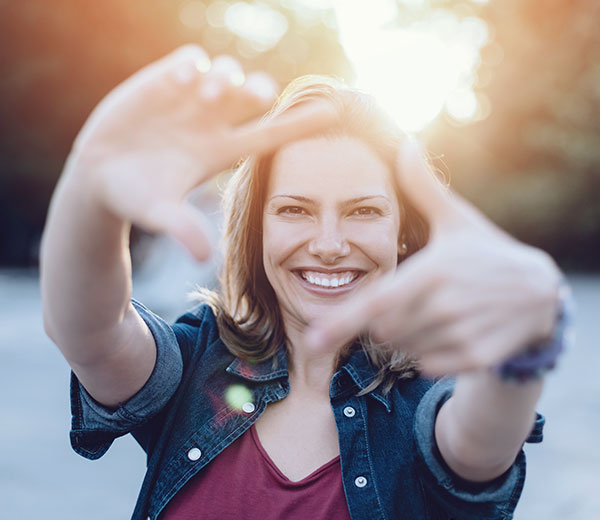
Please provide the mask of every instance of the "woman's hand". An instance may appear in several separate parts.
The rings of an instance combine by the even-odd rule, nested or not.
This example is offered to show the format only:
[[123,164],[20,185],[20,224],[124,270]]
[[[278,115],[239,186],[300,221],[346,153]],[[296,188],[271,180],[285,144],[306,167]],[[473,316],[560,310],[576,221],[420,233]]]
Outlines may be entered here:
[[365,291],[347,305],[337,309],[311,326],[307,336],[307,343],[314,348],[333,348],[368,330],[377,342],[389,343],[416,356],[425,374],[440,375],[486,368],[495,365],[527,347],[549,336],[555,323],[560,272],[548,255],[513,239],[496,227],[468,203],[442,186],[433,176],[418,145],[409,141],[399,155],[398,173],[403,190],[430,225],[430,240],[426,246],[400,265],[392,281],[387,279]]
[[326,124],[330,115],[325,107],[306,107],[265,124],[245,123],[251,118],[259,116],[271,105],[277,94],[276,85],[265,73],[256,73],[245,77],[240,65],[231,57],[218,57],[212,64],[204,51],[197,46],[189,45],[144,68],[109,93],[93,112],[76,140],[67,168],[68,175],[83,178],[84,185],[90,187],[95,201],[117,218],[134,223],[149,231],[167,233],[182,243],[199,259],[208,258],[210,250],[200,214],[183,200],[192,189],[231,165],[245,154],[266,152],[289,140],[313,132]]

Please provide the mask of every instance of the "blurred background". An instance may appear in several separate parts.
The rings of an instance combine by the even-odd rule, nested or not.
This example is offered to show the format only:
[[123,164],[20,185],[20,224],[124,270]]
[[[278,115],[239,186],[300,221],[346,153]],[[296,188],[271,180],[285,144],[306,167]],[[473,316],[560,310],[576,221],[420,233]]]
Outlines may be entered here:
[[[540,408],[549,416],[546,443],[530,450],[530,474],[516,520],[600,520],[600,454],[595,440],[600,423],[600,384],[595,373],[600,365],[599,334],[594,325],[600,302],[600,38],[597,34],[600,11],[598,0],[215,0],[106,0],[99,2],[29,0],[25,2],[0,0],[0,403],[0,498],[9,518],[129,518],[144,470],[144,457],[131,440],[123,439],[101,462],[87,462],[68,451],[68,368],[43,332],[37,278],[39,243],[50,198],[72,143],[88,114],[106,93],[139,68],[189,41],[203,45],[211,55],[232,54],[249,70],[266,70],[283,86],[299,74],[327,73],[374,94],[406,131],[417,133],[425,140],[437,167],[449,177],[454,187],[512,235],[548,251],[568,273],[579,307],[577,348],[565,356],[562,369],[552,376]],[[195,284],[214,285],[214,266],[196,264],[172,242],[137,232],[134,239],[135,295],[166,318],[173,318],[187,306],[186,294]],[[218,191],[210,185],[196,193],[196,202],[207,211],[218,239]]]

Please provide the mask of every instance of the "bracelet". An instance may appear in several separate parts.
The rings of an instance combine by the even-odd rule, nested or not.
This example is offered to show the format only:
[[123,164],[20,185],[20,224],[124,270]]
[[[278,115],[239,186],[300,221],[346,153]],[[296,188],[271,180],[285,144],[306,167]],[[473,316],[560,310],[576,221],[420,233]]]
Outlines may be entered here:
[[573,321],[574,305],[570,289],[563,280],[559,289],[559,300],[558,313],[555,327],[550,338],[510,358],[499,365],[493,367],[492,371],[504,381],[513,381],[519,383],[523,383],[540,378],[549,371],[555,368],[557,359],[561,353],[573,343],[574,335]]

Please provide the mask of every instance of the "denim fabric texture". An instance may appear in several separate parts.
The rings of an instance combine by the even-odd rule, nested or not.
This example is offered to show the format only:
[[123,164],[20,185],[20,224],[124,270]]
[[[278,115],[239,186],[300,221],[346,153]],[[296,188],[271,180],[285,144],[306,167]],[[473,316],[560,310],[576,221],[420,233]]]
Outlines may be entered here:
[[[290,391],[285,351],[283,347],[276,358],[262,363],[247,363],[230,354],[220,339],[215,318],[210,307],[201,304],[170,325],[134,300],[135,308],[151,330],[157,346],[157,363],[149,380],[137,394],[114,410],[96,403],[72,374],[71,384],[72,429],[70,435],[73,450],[89,459],[97,459],[106,452],[115,438],[131,433],[146,452],[148,466],[132,519],[157,519],[168,502],[191,478],[248,429],[262,414],[269,403],[283,399]],[[331,379],[330,398],[339,436],[343,485],[352,520],[510,520],[522,490],[525,476],[525,458],[522,450],[511,469],[491,483],[474,485],[455,476],[441,458],[434,439],[434,424],[437,411],[452,393],[453,381],[446,378],[435,383],[421,378],[399,381],[387,396],[378,389],[362,396],[356,395],[373,381],[377,372],[362,351],[357,351]],[[541,442],[544,419],[539,415],[528,442]],[[231,398],[232,388],[235,395],[243,397],[244,404]]]

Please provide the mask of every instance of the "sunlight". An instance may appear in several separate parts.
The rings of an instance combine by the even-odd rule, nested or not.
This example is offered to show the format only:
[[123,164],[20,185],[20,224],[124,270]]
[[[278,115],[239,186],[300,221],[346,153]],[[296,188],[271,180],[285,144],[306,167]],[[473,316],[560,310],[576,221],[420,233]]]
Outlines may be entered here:
[[[355,70],[357,87],[373,94],[390,112],[405,131],[414,132],[421,130],[434,120],[445,108],[450,116],[462,123],[476,118],[479,112],[478,101],[473,89],[480,48],[486,43],[488,37],[486,24],[478,18],[470,17],[461,20],[451,13],[439,8],[429,20],[412,22],[404,27],[395,22],[398,15],[396,2],[392,0],[371,0],[368,10],[360,0],[335,0],[334,5],[342,45]],[[420,2],[412,1],[405,3],[414,5]]]

